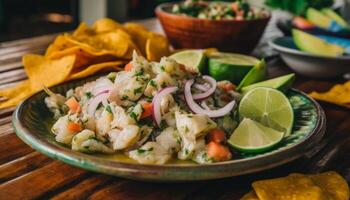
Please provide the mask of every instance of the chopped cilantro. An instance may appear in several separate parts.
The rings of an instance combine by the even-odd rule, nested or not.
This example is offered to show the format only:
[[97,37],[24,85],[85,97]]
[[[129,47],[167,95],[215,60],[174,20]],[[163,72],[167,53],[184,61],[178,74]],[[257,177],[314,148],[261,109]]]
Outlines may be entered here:
[[150,83],[151,86],[157,88],[157,83],[153,80],[151,80]]
[[106,107],[106,111],[110,113],[111,114],[113,114],[112,110],[110,106],[111,105],[107,105]]
[[91,100],[92,96],[91,92],[86,92],[85,95],[89,100],[90,98]]
[[137,149],[137,153],[140,154],[142,154],[146,152],[146,150],[142,149]]
[[144,71],[142,67],[139,72],[138,70],[134,75],[135,76],[140,76],[144,74]]
[[130,113],[130,117],[134,119],[136,122],[137,120],[138,115],[136,113],[132,112]]
[[142,93],[142,89],[144,88],[140,87],[135,89],[134,90],[134,94]]
[[125,95],[123,96],[122,96],[121,100],[128,100],[129,98],[129,97]]

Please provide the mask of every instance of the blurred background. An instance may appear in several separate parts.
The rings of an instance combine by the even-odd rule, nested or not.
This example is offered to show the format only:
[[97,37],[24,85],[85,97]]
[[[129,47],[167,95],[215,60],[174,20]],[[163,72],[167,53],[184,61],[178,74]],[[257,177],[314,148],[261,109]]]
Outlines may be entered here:
[[[177,0],[0,0],[0,42],[42,35],[52,33],[68,31],[73,29],[78,25],[80,21],[84,21],[90,24],[97,19],[104,17],[109,17],[118,21],[123,22],[130,20],[146,19],[154,16],[154,8],[161,3],[179,1]],[[291,1],[298,2],[299,5],[307,0],[265,0],[271,3],[278,3],[282,2],[287,5]],[[345,9],[350,9],[349,7],[342,7],[346,4],[350,5],[350,0],[335,0],[335,6],[339,6]],[[265,6],[264,0],[250,0],[250,3],[260,6]],[[333,0],[308,0],[317,3],[333,3]]]

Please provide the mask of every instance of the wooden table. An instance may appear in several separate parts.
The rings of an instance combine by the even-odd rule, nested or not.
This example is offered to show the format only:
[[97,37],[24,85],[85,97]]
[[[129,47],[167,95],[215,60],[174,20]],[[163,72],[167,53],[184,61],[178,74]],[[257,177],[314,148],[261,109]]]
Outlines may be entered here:
[[[238,199],[252,188],[250,186],[253,180],[284,176],[292,172],[314,173],[331,170],[337,171],[350,181],[350,113],[348,109],[328,104],[321,104],[327,115],[327,135],[313,153],[286,165],[259,173],[238,177],[212,181],[180,183],[159,183],[141,182],[89,172],[78,168],[73,167],[47,157],[35,151],[21,141],[15,134],[11,124],[11,115],[14,108],[0,110],[0,199],[104,199],[229,199]],[[21,56],[27,53],[41,53],[52,39],[54,35],[39,37],[0,44],[0,88],[9,87],[26,78],[24,71],[21,65]],[[325,91],[334,84],[345,80],[317,80],[303,77],[298,75],[294,87],[306,92],[310,92],[314,90]],[[269,73],[272,77],[291,72],[280,59],[269,61]],[[155,19],[150,21],[142,22],[152,29],[160,29]]]

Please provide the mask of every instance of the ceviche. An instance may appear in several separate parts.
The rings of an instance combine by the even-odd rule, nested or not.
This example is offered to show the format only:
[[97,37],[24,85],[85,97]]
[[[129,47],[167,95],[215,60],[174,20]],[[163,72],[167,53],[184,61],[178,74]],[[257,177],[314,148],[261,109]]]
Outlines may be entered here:
[[226,2],[211,2],[199,0],[186,0],[186,1],[176,4],[172,8],[171,12],[175,14],[184,15],[203,19],[220,20],[226,19],[245,20],[249,20],[256,19],[265,18],[269,15],[265,10],[257,8],[253,8],[249,3],[243,0],[239,0],[232,3]]
[[44,100],[47,106],[57,119],[52,127],[52,132],[55,136],[56,141],[70,146],[72,150],[87,153],[103,153],[107,154],[124,153],[132,159],[140,163],[149,164],[163,164],[173,158],[184,160],[192,160],[198,163],[207,163],[230,160],[232,155],[226,141],[237,125],[235,118],[236,102],[240,99],[240,94],[234,91],[234,85],[228,81],[222,81],[218,82],[210,76],[189,72],[185,66],[168,57],[164,57],[158,62],[150,62],[134,53],[132,61],[126,65],[124,71],[114,72],[68,91],[65,96],[56,94],[45,88],[49,96]]

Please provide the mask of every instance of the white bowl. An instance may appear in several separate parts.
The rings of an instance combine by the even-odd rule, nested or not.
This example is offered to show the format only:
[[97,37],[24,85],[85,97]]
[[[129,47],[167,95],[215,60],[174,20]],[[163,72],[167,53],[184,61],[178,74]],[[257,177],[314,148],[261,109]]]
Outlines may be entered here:
[[269,42],[269,45],[275,50],[280,53],[282,58],[288,66],[296,72],[303,75],[310,77],[317,78],[331,78],[338,77],[350,72],[350,56],[343,56],[335,57],[315,55],[298,50],[293,41],[292,37],[281,37],[273,40]]

